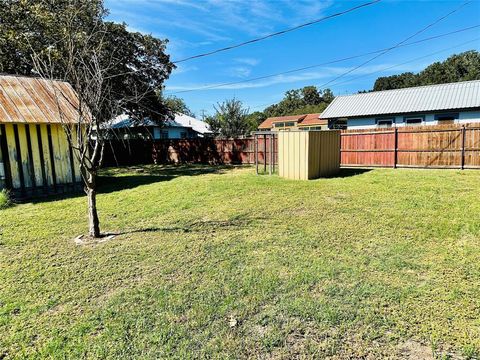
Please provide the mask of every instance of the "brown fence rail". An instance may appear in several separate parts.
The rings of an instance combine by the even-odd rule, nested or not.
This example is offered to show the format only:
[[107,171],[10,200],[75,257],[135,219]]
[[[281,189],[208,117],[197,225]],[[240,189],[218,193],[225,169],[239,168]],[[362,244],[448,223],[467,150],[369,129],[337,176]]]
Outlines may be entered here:
[[480,127],[472,125],[456,126],[447,126],[411,127],[406,128],[363,130],[347,130],[342,133],[341,158],[341,166],[386,167],[449,168],[480,168]]
[[[447,125],[443,126],[406,127],[391,129],[355,130],[343,130],[341,136],[341,166],[346,167],[385,167],[450,168],[468,169],[480,168],[480,127],[476,124],[469,124],[462,126]],[[147,141],[142,140],[112,141],[105,147],[105,166],[132,165],[154,163],[160,164],[171,163],[245,164],[255,164],[255,141],[253,137],[237,139],[213,139],[209,138]],[[258,136],[258,159],[260,164],[269,163],[270,155],[270,139]],[[277,164],[277,144],[274,140],[273,160]]]
[[[124,166],[154,163],[158,164],[177,163],[233,164],[255,164],[255,143],[254,138],[249,138],[231,139],[213,139],[209,138],[187,139],[155,140],[157,141],[133,140],[126,141],[114,140],[110,141],[105,147],[104,162],[104,166]],[[259,163],[264,163],[266,158],[268,164],[270,157],[270,140],[259,136],[258,143],[258,151]],[[276,164],[277,153],[275,140],[274,145],[274,158]]]

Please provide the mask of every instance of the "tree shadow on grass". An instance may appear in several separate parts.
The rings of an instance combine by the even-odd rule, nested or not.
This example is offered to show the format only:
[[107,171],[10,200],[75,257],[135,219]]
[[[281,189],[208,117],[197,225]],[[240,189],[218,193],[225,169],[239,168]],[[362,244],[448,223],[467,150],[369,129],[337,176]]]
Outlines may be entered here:
[[190,222],[182,225],[166,227],[149,227],[137,229],[133,229],[110,233],[114,235],[124,235],[140,233],[173,233],[177,232],[188,233],[212,233],[217,231],[239,229],[245,228],[251,225],[256,221],[262,221],[266,219],[265,217],[251,217],[244,214],[240,214],[226,220],[203,220]]
[[[235,167],[226,165],[222,166],[198,165],[165,165],[163,166],[149,165],[143,166],[135,166],[129,167],[109,168],[102,170],[97,178],[97,190],[98,194],[106,194],[138,187],[143,185],[172,180],[179,177],[190,176],[196,176],[208,174],[221,174]],[[62,193],[52,194],[32,198],[23,200],[19,198],[18,203],[25,202],[40,203],[73,198],[84,196],[81,185],[74,191],[66,191]]]

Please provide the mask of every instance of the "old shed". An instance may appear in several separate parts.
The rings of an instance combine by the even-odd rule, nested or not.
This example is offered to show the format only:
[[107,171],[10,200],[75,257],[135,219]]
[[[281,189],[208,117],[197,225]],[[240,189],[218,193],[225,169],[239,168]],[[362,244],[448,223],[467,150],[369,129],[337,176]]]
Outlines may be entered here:
[[57,81],[50,81],[37,78],[18,76],[0,75],[0,188],[9,188],[25,197],[37,194],[68,191],[78,186],[81,180],[78,161],[73,149],[69,145],[63,126],[72,126],[78,119],[77,107],[78,101],[75,91],[68,83]]

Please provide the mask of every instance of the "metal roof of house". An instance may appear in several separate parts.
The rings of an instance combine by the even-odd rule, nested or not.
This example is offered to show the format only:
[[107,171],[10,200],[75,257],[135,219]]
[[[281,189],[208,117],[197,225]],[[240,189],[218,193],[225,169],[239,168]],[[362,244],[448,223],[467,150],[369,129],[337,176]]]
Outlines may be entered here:
[[176,126],[190,127],[195,131],[202,134],[207,134],[212,133],[208,124],[203,121],[199,120],[195,118],[184,114],[179,113],[175,113],[174,123],[179,124]]
[[321,118],[341,118],[356,117],[372,115],[396,114],[445,110],[480,108],[480,80],[441,84],[366,93],[336,97],[321,115]]
[[124,114],[118,116],[114,119],[105,125],[105,127],[109,127],[113,129],[127,128],[131,128],[139,126],[149,127],[153,126],[172,127],[181,127],[190,128],[195,131],[201,134],[206,134],[211,133],[209,125],[202,121],[186,115],[180,113],[176,113],[174,119],[170,119],[160,124],[156,123],[149,119],[145,119],[140,122],[136,122],[131,119],[128,115]]
[[57,123],[74,122],[78,121],[78,99],[76,94],[71,85],[65,82],[57,81],[53,81],[30,77],[11,75],[0,75],[0,123]]

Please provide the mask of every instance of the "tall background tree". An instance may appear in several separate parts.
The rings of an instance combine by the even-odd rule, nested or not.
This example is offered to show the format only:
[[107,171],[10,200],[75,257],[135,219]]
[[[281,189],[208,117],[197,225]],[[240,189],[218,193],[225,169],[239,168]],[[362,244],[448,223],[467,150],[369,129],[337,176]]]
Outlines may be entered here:
[[195,115],[186,104],[184,100],[181,98],[174,96],[169,96],[164,98],[163,98],[162,102],[165,106],[168,109],[173,113],[179,113],[187,115],[193,117],[195,117]]
[[480,80],[480,52],[472,50],[466,52],[452,55],[442,62],[436,62],[430,65],[423,70],[416,74],[408,72],[397,75],[382,77],[377,78],[372,91],[386,90],[410,87],[437,84],[473,80]]
[[286,92],[283,99],[279,103],[269,106],[263,111],[267,118],[268,117],[295,115],[313,113],[321,113],[333,99],[334,95],[330,89],[321,90],[314,86],[306,86],[302,88],[290,90]]
[[78,118],[75,126],[63,124],[67,137],[79,160],[88,200],[89,236],[96,237],[101,236],[96,203],[96,177],[102,162],[105,143],[104,124],[120,113],[126,113],[133,119],[140,121],[147,117],[159,123],[172,114],[157,95],[174,67],[165,51],[167,41],[157,39],[151,36],[128,31],[125,24],[117,24],[104,20],[108,13],[101,0],[63,0],[47,1],[25,0],[0,0],[0,71],[13,74],[41,76],[46,79],[64,80],[72,85],[78,96]]

